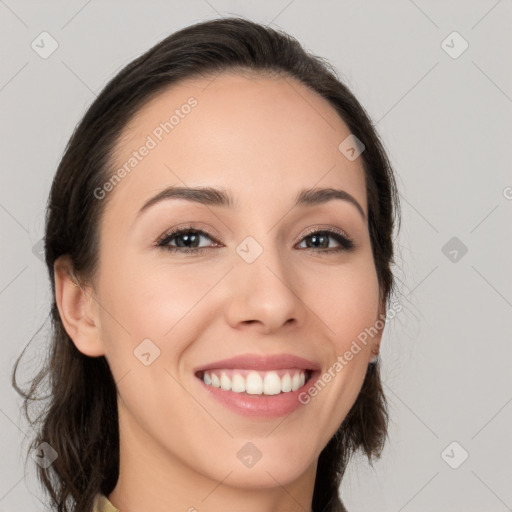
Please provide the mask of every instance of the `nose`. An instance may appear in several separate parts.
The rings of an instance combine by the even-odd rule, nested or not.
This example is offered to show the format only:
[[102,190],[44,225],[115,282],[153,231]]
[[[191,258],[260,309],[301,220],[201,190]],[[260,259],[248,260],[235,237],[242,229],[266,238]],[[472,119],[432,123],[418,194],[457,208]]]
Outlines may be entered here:
[[307,308],[301,299],[300,280],[294,273],[294,269],[285,263],[276,247],[265,247],[260,255],[250,263],[242,257],[236,256],[234,266],[225,284],[229,288],[224,311],[227,322],[234,328],[254,329],[263,334],[267,334],[278,330],[284,326],[293,326],[297,327],[303,324]]

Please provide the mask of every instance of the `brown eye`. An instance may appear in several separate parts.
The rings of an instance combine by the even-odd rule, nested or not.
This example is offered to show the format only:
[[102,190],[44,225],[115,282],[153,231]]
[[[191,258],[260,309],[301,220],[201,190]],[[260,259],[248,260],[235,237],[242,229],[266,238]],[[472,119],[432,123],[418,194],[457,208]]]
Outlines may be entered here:
[[[170,251],[176,252],[177,251],[187,253],[197,253],[208,247],[199,247],[198,245],[200,242],[201,238],[207,238],[212,240],[209,234],[201,230],[190,228],[181,228],[165,235],[157,244],[158,246]],[[173,241],[176,245],[171,245]]]
[[[301,242],[306,241],[306,249],[322,249],[315,252],[325,252],[329,253],[333,252],[350,251],[355,247],[354,243],[346,236],[334,231],[328,230],[319,230],[308,233],[302,240]],[[329,247],[330,239],[334,239],[339,245],[339,247]]]

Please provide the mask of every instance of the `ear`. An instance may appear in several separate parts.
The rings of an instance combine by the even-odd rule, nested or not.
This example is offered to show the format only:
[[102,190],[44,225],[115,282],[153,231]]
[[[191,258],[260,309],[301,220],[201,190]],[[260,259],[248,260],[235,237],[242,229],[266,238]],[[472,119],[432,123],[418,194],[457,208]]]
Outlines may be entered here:
[[72,262],[68,254],[58,258],[54,263],[55,298],[61,320],[66,331],[79,351],[87,356],[96,357],[105,354],[100,336],[100,326],[98,305],[93,296],[92,286],[83,286],[75,276]]
[[385,326],[385,322],[386,316],[385,306],[381,303],[377,317],[374,325],[378,329],[378,333],[372,337],[371,346],[371,354],[372,356],[368,362],[372,363],[376,362],[380,350],[380,346],[383,332]]

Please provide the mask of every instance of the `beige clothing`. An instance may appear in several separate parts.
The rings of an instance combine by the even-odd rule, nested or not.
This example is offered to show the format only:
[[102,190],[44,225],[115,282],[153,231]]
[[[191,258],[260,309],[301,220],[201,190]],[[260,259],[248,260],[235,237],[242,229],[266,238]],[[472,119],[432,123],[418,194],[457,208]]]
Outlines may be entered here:
[[119,512],[119,510],[111,504],[107,497],[100,493],[97,494],[95,499],[93,508],[93,512]]

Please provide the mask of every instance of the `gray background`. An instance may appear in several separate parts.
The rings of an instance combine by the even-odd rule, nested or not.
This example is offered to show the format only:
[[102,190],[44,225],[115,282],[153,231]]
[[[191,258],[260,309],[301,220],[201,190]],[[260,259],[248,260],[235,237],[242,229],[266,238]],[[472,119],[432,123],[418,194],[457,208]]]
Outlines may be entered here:
[[[0,299],[2,335],[0,425],[1,433],[0,510],[43,511],[44,494],[38,485],[32,464],[23,467],[24,434],[29,430],[20,413],[20,400],[10,385],[10,374],[15,358],[45,320],[48,312],[49,288],[45,267],[32,250],[43,235],[44,211],[51,180],[72,130],[103,85],[124,65],[175,30],[201,20],[236,14],[281,28],[298,38],[310,50],[332,61],[375,121],[396,171],[402,200],[403,224],[396,261],[403,309],[386,328],[382,347],[383,375],[392,417],[389,440],[381,460],[371,469],[362,457],[353,462],[342,485],[342,495],[350,511],[512,511],[511,381],[512,275],[510,268],[512,221],[511,129],[512,125],[512,78],[510,70],[512,6],[510,0],[452,1],[289,1],[231,2],[224,0],[197,0],[189,2],[79,1],[43,2],[0,0],[2,62],[0,84],[2,166],[0,199],[1,251]],[[60,46],[45,60],[30,47],[43,30],[49,32]],[[43,335],[30,346],[22,374],[28,378],[45,349]],[[470,46],[455,59],[444,50],[459,54],[463,41],[449,34],[456,30]]]

